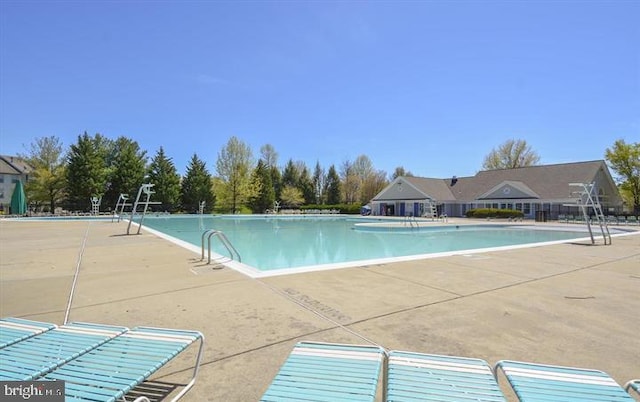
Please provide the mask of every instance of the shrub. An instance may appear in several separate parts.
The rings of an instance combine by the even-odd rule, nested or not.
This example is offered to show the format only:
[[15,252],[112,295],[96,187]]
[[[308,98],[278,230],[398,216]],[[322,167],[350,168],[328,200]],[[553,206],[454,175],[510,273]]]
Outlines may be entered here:
[[476,209],[471,209],[466,212],[466,217],[470,218],[521,218],[525,215],[521,211],[509,209],[482,208],[481,208]]
[[342,214],[360,214],[361,204],[344,204],[326,205],[322,205],[311,204],[305,205],[299,208],[304,211],[309,210],[338,210]]

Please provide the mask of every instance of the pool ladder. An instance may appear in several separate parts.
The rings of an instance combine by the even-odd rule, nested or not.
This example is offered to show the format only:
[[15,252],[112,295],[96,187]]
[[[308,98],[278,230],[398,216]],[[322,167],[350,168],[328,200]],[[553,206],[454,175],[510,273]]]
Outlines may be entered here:
[[201,260],[204,260],[205,256],[205,235],[207,238],[207,245],[208,251],[207,260],[207,264],[211,264],[211,238],[215,236],[219,239],[223,246],[226,248],[230,255],[231,260],[235,260],[237,256],[237,261],[241,263],[241,256],[223,232],[218,230],[213,229],[209,229],[204,231],[201,237]]
[[418,221],[417,220],[413,214],[412,214],[405,216],[404,225],[407,226],[407,225],[411,227],[419,227]]

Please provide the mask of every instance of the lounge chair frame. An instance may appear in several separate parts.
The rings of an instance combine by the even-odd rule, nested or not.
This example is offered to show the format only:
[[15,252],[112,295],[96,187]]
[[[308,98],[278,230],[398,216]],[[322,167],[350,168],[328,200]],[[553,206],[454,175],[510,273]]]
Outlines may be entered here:
[[[97,347],[76,359],[71,360],[46,374],[42,379],[47,380],[64,380],[67,384],[67,389],[74,388],[78,394],[108,394],[124,400],[128,392],[145,381],[194,343],[199,341],[199,345],[192,376],[184,388],[170,401],[174,402],[182,398],[195,384],[202,358],[204,346],[204,335],[198,331],[162,328],[156,327],[137,327]],[[168,351],[169,355],[160,356],[158,352],[147,352],[158,355],[145,359],[144,354],[135,352],[139,349],[126,343],[125,338],[130,338],[131,343],[140,340],[146,340],[150,342],[148,348],[161,347],[163,343],[173,343],[176,350]],[[110,384],[105,377],[97,379],[87,374],[90,370],[82,371],[85,365],[89,367],[94,367],[96,374],[100,371],[115,372],[122,370],[122,375],[116,375]],[[149,402],[147,396],[138,396],[134,402]],[[134,353],[124,353],[128,349]],[[125,345],[115,345],[121,342]]]
[[23,340],[58,327],[54,324],[18,318],[8,317],[0,320],[0,349]]
[[[385,372],[384,401],[402,400],[449,401],[484,401],[507,402],[501,391],[490,365],[484,360],[473,358],[393,350],[388,353],[387,366]],[[399,371],[401,375],[392,374],[390,370]]]
[[640,379],[629,380],[624,386],[624,389],[630,394],[632,390],[640,396]]
[[[305,400],[312,401],[332,401],[341,399],[337,396],[341,391],[361,401],[367,400],[374,401],[379,380],[386,361],[386,351],[381,347],[373,345],[363,345],[302,341],[296,344],[260,400],[265,401]],[[360,380],[341,382],[351,374]],[[343,385],[345,389],[336,388]],[[373,363],[368,366],[367,362]],[[361,368],[365,373],[360,372]]]
[[[494,366],[494,374],[497,380],[499,371],[503,373],[520,402],[534,401],[539,400],[542,394],[549,400],[573,401],[577,402],[610,400],[635,402],[615,380],[605,372],[592,369],[525,362],[508,360],[501,360]],[[524,377],[527,381],[521,381]]]
[[128,330],[124,327],[80,322],[75,322],[66,325],[60,326],[0,349],[0,379],[17,381],[36,380],[56,368],[90,351]]

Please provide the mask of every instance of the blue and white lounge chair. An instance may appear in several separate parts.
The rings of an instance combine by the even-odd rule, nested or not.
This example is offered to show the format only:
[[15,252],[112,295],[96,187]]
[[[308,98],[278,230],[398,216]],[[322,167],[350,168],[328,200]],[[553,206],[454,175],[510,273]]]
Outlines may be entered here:
[[386,384],[385,401],[454,401],[458,402],[467,401],[506,401],[490,367],[486,361],[478,359],[397,351],[389,352]]
[[626,383],[624,387],[626,391],[630,393],[633,391],[639,395],[640,397],[640,379],[635,379]]
[[588,402],[604,401],[611,402],[625,401],[634,402],[633,398],[614,380],[606,373],[596,370],[510,361],[505,360],[497,363],[495,369],[496,377],[500,369],[502,371],[518,398],[520,402],[541,401]]
[[92,349],[124,332],[128,328],[86,323],[70,323],[30,337],[0,349],[0,381],[34,380],[58,366]]
[[[145,381],[154,373],[196,341],[200,342],[192,379],[171,401],[176,401],[192,388],[196,379],[203,351],[204,337],[200,332],[181,330],[145,327],[138,327],[114,338],[90,351],[62,365],[45,375],[41,380],[65,380],[65,392],[66,400],[113,401],[120,399],[135,387]],[[139,397],[135,401],[148,401],[147,397]]]
[[54,324],[17,318],[8,317],[6,318],[0,319],[0,348],[3,348],[12,344],[43,332],[47,331],[56,327]]
[[374,401],[381,371],[385,356],[385,352],[382,348],[375,346],[353,345],[307,342],[299,342],[290,354],[271,384],[262,397],[260,401],[288,401],[295,400],[332,402],[345,400]]

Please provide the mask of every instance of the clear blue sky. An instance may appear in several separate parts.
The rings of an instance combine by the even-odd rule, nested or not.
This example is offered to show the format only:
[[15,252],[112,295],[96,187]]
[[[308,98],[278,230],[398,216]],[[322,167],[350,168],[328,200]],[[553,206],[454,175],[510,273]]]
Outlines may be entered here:
[[56,135],[68,147],[84,132],[115,138],[127,135],[153,156],[162,145],[181,174],[195,152],[215,175],[216,156],[232,135],[249,145],[257,159],[261,145],[273,144],[283,166],[288,159],[305,161],[312,170],[317,160],[325,169],[366,154],[376,168],[391,173],[397,165],[424,177],[472,176],[480,169],[485,155],[509,138],[526,140],[546,164],[600,159],[617,138],[640,143],[640,1],[219,1],[0,1],[0,154],[21,154],[35,138]]

